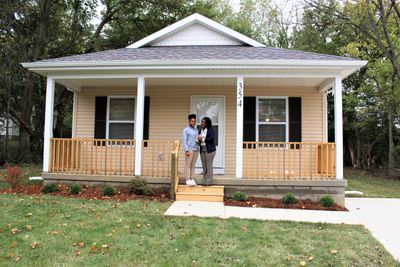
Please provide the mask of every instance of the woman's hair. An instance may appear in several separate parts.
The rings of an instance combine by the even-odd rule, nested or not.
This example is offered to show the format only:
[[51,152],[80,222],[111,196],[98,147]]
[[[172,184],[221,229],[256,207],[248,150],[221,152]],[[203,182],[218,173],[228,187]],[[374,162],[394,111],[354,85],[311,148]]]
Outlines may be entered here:
[[189,121],[194,118],[195,120],[196,118],[196,114],[190,114],[189,113],[188,118]]
[[212,127],[212,122],[210,118],[208,117],[204,117],[203,119],[205,122],[206,128],[208,129]]

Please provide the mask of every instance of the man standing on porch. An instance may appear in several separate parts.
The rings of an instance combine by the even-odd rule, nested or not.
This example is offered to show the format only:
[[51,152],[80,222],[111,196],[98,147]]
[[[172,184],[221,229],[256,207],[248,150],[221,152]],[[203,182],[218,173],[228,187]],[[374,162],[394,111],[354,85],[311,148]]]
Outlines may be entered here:
[[183,135],[182,140],[185,151],[185,172],[186,184],[189,186],[196,186],[196,182],[193,178],[195,174],[195,166],[198,156],[198,145],[197,141],[198,137],[198,132],[196,128],[196,114],[191,114],[188,116],[189,124],[183,131]]

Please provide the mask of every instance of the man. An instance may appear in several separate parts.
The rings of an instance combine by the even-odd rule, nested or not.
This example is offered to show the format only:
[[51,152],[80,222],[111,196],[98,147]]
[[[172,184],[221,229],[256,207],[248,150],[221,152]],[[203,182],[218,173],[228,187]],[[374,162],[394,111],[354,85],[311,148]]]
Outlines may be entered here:
[[183,131],[183,138],[182,136],[183,147],[185,151],[185,172],[186,184],[189,186],[196,186],[196,182],[193,178],[195,174],[195,166],[198,156],[198,145],[197,141],[198,137],[198,131],[196,127],[196,115],[191,113],[188,117],[189,124]]

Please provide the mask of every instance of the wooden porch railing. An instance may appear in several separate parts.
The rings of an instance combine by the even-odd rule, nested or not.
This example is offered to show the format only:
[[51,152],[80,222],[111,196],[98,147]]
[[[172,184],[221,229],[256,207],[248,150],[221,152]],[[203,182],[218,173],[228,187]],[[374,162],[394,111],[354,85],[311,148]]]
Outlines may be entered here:
[[[134,176],[135,164],[135,140],[113,139],[70,138],[51,138],[50,172],[54,173],[73,174],[100,175]],[[171,152],[175,151],[177,141],[171,140],[144,140],[142,143],[142,176],[153,177],[167,178],[171,177]]]
[[171,159],[170,155],[174,148],[174,140],[144,140],[142,143],[142,176],[166,178],[170,177],[171,173],[171,165],[170,161]]
[[50,142],[51,147],[50,166],[50,172],[56,173],[75,174],[103,175],[133,176],[135,163],[135,140],[117,139],[102,139],[80,138],[52,138]]
[[170,194],[172,199],[175,199],[175,195],[177,191],[179,182],[179,153],[181,141],[175,141],[174,144],[174,148],[171,154],[171,187]]
[[282,180],[316,180],[335,179],[335,143],[303,142],[243,142],[243,177],[251,179]]

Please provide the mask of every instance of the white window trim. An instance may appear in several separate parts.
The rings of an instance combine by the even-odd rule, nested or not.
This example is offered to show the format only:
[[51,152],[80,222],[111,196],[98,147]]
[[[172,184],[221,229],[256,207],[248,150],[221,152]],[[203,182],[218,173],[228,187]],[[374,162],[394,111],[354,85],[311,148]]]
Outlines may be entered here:
[[[136,97],[134,96],[120,95],[122,96],[116,95],[112,96],[107,96],[107,100],[106,123],[106,139],[110,139],[109,136],[109,127],[110,123],[130,123],[135,125],[136,122]],[[135,104],[134,108],[135,112],[135,120],[131,121],[115,120],[110,121],[109,117],[110,115],[110,99],[112,98],[116,98],[120,99],[125,98],[130,98],[135,100],[134,102]],[[133,132],[133,136],[134,138],[134,134]]]
[[[257,96],[256,99],[256,142],[259,142],[259,126],[260,124],[265,125],[284,125],[286,126],[285,131],[285,142],[289,142],[289,105],[288,101],[289,97],[287,96]],[[286,110],[286,121],[284,122],[259,122],[259,100],[261,99],[283,99],[285,100]]]

